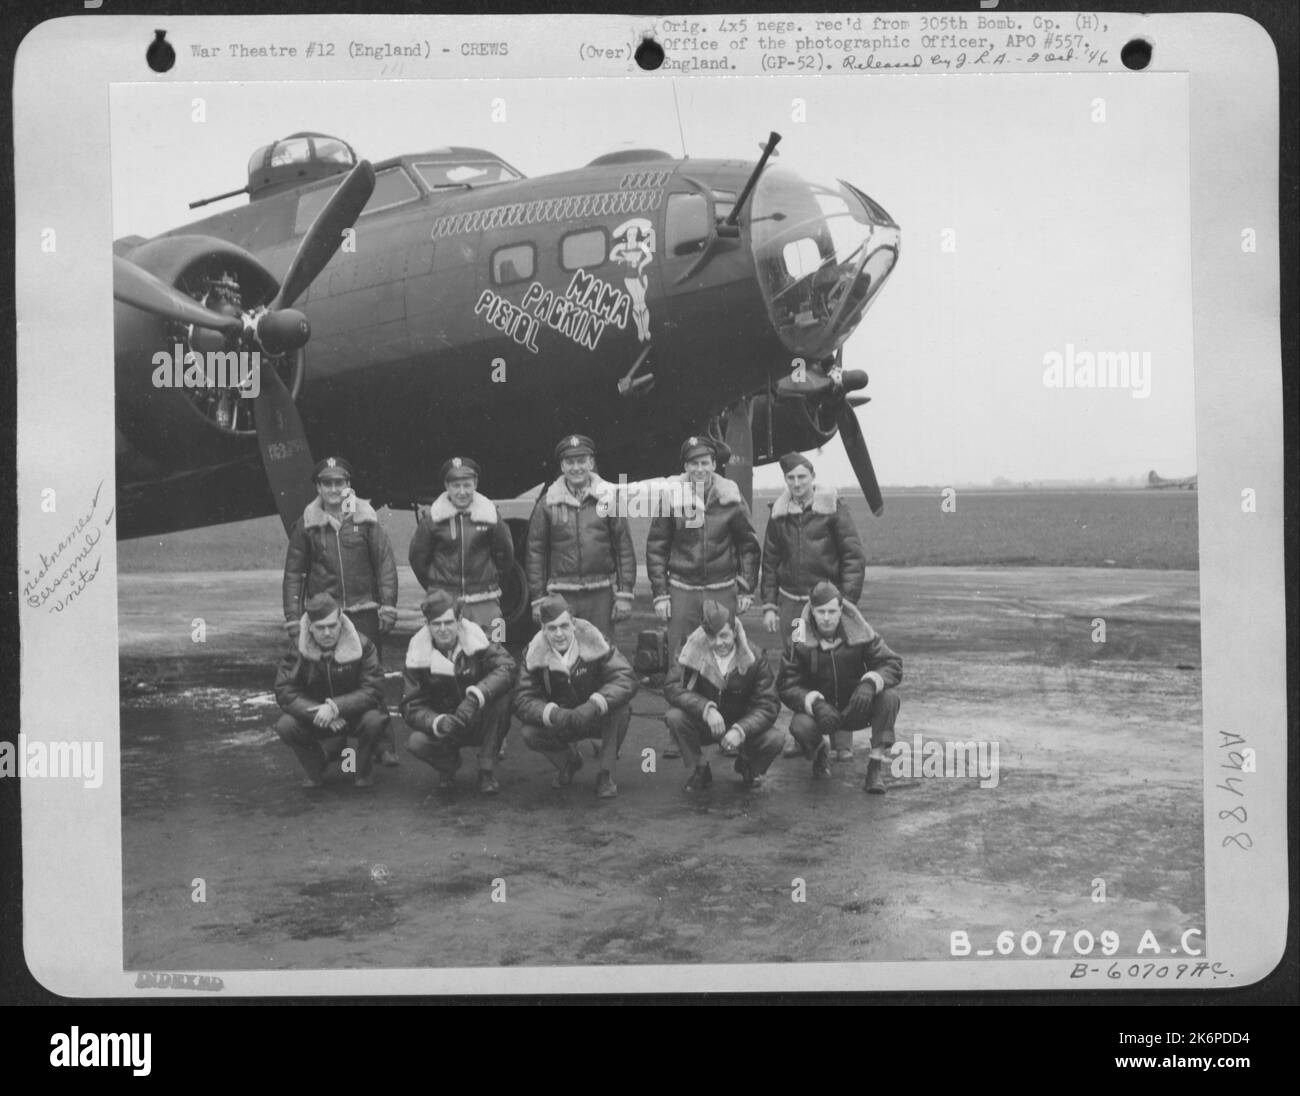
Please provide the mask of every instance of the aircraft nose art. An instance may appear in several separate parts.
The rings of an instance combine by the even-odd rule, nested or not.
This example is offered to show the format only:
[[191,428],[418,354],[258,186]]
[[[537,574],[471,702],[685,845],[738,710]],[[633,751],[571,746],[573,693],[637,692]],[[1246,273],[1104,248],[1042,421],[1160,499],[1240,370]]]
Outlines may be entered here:
[[847,340],[889,276],[898,257],[901,229],[878,204],[849,184],[809,182],[785,167],[768,167],[755,189],[750,220],[751,243],[759,282],[773,326],[790,352],[813,361],[828,358]]

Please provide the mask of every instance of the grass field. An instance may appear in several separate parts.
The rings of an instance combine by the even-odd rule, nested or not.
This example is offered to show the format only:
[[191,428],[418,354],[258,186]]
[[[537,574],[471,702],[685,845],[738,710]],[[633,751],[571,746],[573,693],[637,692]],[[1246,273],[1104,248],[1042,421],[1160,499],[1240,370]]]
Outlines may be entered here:
[[[938,489],[931,491],[885,492],[885,515],[873,517],[860,497],[846,495],[866,548],[868,563],[876,566],[965,565],[1114,567],[1195,570],[1198,566],[1197,493],[1134,489],[1005,491],[958,489],[953,512],[943,512]],[[120,543],[119,570],[125,573],[259,569],[283,565],[285,539],[279,520],[273,517]],[[404,572],[406,551],[415,526],[411,512],[384,510],[380,513]],[[632,520],[638,558],[643,562],[648,519]],[[755,522],[761,538],[771,493],[755,497]],[[528,504],[510,503],[507,514],[527,514]]]

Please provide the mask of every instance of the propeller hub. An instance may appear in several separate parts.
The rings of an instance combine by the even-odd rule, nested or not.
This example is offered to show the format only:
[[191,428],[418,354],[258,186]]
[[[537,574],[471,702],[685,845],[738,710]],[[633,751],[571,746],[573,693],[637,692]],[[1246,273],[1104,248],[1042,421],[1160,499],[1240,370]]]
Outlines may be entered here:
[[868,374],[861,370],[843,370],[840,378],[843,389],[847,394],[866,387],[869,381]]
[[256,331],[257,341],[266,352],[275,355],[293,352],[304,346],[310,336],[310,325],[305,315],[294,309],[285,308],[263,313],[256,321]]

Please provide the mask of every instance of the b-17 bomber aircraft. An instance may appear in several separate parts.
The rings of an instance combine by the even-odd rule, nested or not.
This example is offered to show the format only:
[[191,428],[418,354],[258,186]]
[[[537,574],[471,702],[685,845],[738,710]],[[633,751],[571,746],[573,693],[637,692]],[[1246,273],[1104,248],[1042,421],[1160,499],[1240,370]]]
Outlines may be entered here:
[[[651,149],[614,152],[575,170],[530,179],[482,148],[446,147],[369,163],[339,138],[303,131],[255,150],[247,173],[248,204],[147,239],[129,236],[114,243],[118,533],[123,539],[280,513],[287,529],[311,496],[312,453],[346,453],[374,505],[409,506],[435,492],[434,471],[452,453],[471,455],[485,468],[482,490],[495,498],[514,496],[545,479],[555,432],[573,429],[598,438],[602,473],[633,481],[677,470],[680,441],[691,433],[710,433],[732,450],[728,473],[750,495],[753,463],[820,446],[839,431],[869,505],[881,512],[880,490],[856,416],[868,376],[841,367],[841,351],[897,262],[901,230],[884,210],[852,183],[811,181],[770,160],[780,135],[771,134],[758,161],[678,158]],[[525,523],[511,522],[518,543]]]
[[1147,487],[1155,489],[1165,489],[1169,488],[1195,490],[1197,489],[1197,475],[1174,479],[1161,478],[1155,470],[1150,470],[1147,479]]

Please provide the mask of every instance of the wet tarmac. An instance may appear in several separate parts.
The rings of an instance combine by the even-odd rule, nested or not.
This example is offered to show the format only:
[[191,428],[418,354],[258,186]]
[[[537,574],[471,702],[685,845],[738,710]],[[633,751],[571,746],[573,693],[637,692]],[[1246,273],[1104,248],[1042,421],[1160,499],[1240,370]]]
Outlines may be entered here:
[[[1145,929],[1167,950],[1187,928],[1204,928],[1198,577],[1197,572],[1051,568],[869,568],[864,613],[905,661],[898,738],[997,743],[997,786],[973,777],[894,777],[884,797],[863,794],[867,741],[859,734],[856,761],[836,763],[831,780],[814,781],[804,759],[778,759],[761,791],[745,792],[727,762],[715,758],[712,790],[688,795],[682,762],[660,756],[668,741],[658,691],[642,687],[619,765],[617,799],[596,800],[592,759],[568,789],[552,789],[550,765],[511,731],[496,798],[476,794],[469,751],[455,790],[439,791],[433,771],[404,752],[398,769],[377,768],[374,788],[360,789],[336,769],[322,791],[301,791],[296,761],[270,729],[278,713],[270,689],[280,653],[278,570],[119,575],[125,968],[203,970],[947,959],[955,930],[988,949],[1002,930],[1038,931],[1050,956],[1054,929],[1069,933],[1059,957],[1071,957],[1076,930],[1117,932],[1120,957],[1133,956]],[[625,653],[651,621],[648,591],[640,591],[635,618],[618,632]],[[418,614],[406,610],[384,662],[395,673]],[[767,649],[776,646],[751,612],[746,628]],[[202,878],[206,902],[192,902],[192,880]],[[196,616],[205,621],[205,643],[191,640]],[[395,710],[401,678],[391,677],[387,693]],[[1107,902],[1093,902],[1096,879],[1105,880]],[[1105,619],[1106,642],[1094,642],[1097,617]]]

